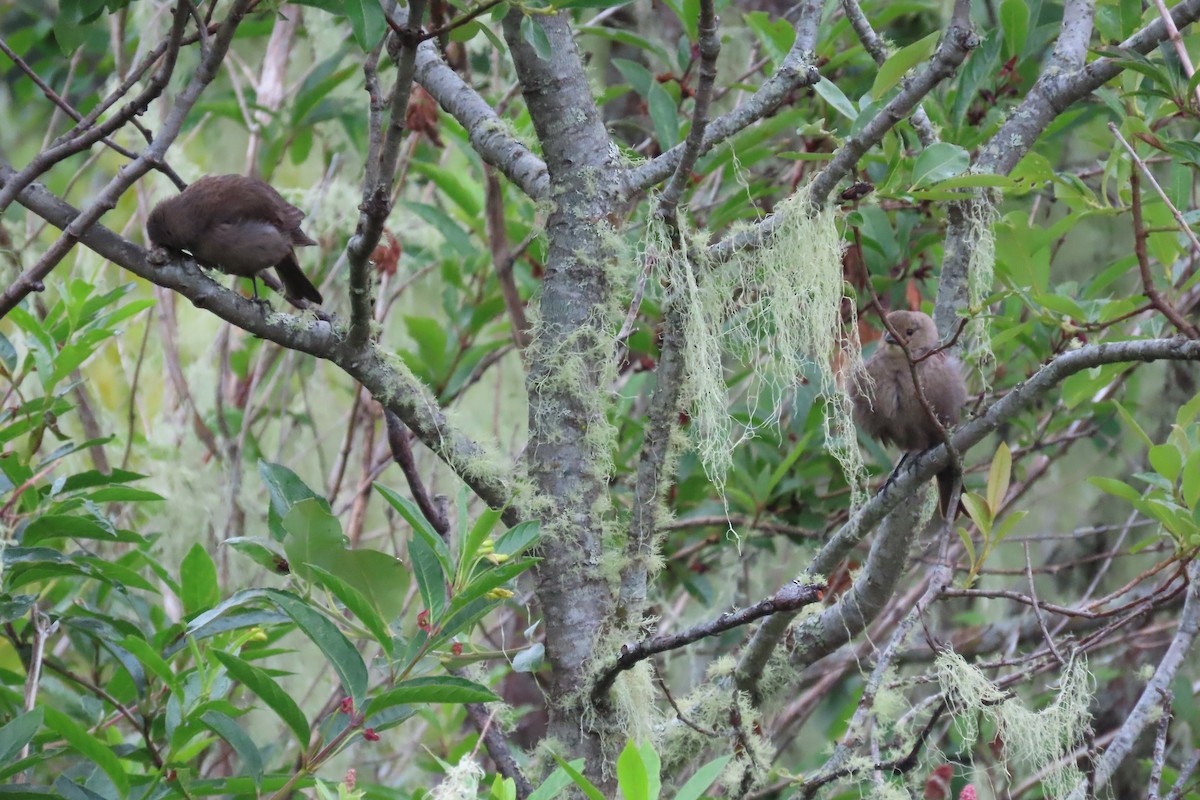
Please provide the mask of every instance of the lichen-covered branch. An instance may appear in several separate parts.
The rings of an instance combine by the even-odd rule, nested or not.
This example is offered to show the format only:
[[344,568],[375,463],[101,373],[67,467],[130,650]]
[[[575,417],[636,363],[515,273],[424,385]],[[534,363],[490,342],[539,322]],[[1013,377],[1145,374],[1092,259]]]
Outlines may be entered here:
[[[476,443],[449,423],[434,397],[393,355],[369,343],[365,348],[352,348],[341,333],[324,320],[302,321],[288,314],[265,313],[259,305],[225,288],[186,262],[172,262],[159,266],[149,263],[147,251],[98,224],[80,234],[80,242],[95,252],[144,279],[184,295],[189,301],[257,337],[328,360],[359,381],[384,407],[396,413],[416,436],[452,468],[492,508],[505,508],[503,519],[509,526],[527,518],[525,507],[514,498],[509,469],[489,463],[488,454]],[[80,212],[35,182],[17,196],[20,204],[55,227],[65,229]],[[13,176],[13,170],[0,165],[0,186]]]
[[[357,229],[346,246],[349,266],[349,293],[351,316],[348,338],[353,347],[362,347],[369,340],[374,308],[370,256],[380,241],[391,206],[391,196],[402,140],[405,132],[407,108],[415,71],[415,56],[419,38],[419,28],[425,5],[424,0],[411,0],[406,21],[405,35],[391,35],[387,37],[389,53],[397,64],[397,73],[387,108],[388,123],[380,141],[376,138],[382,128],[381,109],[374,99],[370,106],[372,136],[362,194],[363,199]],[[367,86],[376,85],[372,62],[368,56]]]
[[[882,65],[890,55],[886,45],[873,28],[857,0],[841,0],[841,6],[852,28],[867,52],[878,65]],[[919,104],[911,114],[910,120],[922,145],[926,147],[938,141],[938,137],[933,125],[923,107]]]
[[715,618],[674,634],[658,636],[631,644],[623,645],[615,662],[602,670],[593,688],[592,697],[595,703],[604,703],[606,695],[617,675],[655,654],[681,648],[693,643],[777,613],[795,612],[820,600],[824,586],[818,583],[803,584],[795,580],[782,587],[774,595],[745,608],[722,614]]
[[[1176,337],[1168,339],[1149,339],[1088,345],[1057,357],[974,419],[954,431],[952,441],[961,454],[966,452],[1000,426],[1043,398],[1064,379],[1080,371],[1105,364],[1165,360],[1200,361],[1200,341]],[[861,508],[827,541],[798,579],[829,574],[869,532],[922,485],[950,464],[950,455],[943,444],[915,459],[910,459],[909,466],[898,474],[893,482],[873,497]],[[760,626],[745,649],[738,666],[739,684],[752,691],[768,659],[783,637],[793,616],[782,614],[772,617]]]
[[[506,15],[503,27],[526,104],[544,153],[554,205],[546,221],[547,255],[538,315],[526,353],[529,402],[528,476],[539,496],[537,515],[542,523],[542,560],[537,567],[537,594],[545,619],[547,657],[552,667],[553,695],[563,703],[551,707],[550,732],[573,752],[598,765],[605,756],[598,733],[579,725],[586,697],[582,695],[597,632],[609,623],[615,597],[604,569],[612,427],[607,415],[614,357],[613,333],[620,322],[613,273],[625,260],[613,227],[614,211],[624,205],[624,166],[593,100],[588,79],[565,12],[526,18],[515,8]],[[540,25],[550,45],[547,59],[538,54],[522,34],[522,25]]]
[[[1064,5],[1064,16],[1055,50],[1030,92],[1004,122],[981,151],[972,168],[973,172],[1007,175],[1032,148],[1042,133],[1058,115],[1120,73],[1125,66],[1110,57],[1102,57],[1085,64],[1086,51],[1091,35],[1094,6],[1091,0],[1072,0]],[[950,205],[947,210],[949,223],[934,315],[938,328],[943,334],[952,328],[960,312],[967,308],[968,265],[978,242],[980,210],[989,201],[980,195]],[[1170,35],[1162,18],[1157,18],[1118,46],[1141,53],[1147,53]],[[1200,0],[1183,0],[1171,10],[1171,19],[1180,29],[1200,17]]]

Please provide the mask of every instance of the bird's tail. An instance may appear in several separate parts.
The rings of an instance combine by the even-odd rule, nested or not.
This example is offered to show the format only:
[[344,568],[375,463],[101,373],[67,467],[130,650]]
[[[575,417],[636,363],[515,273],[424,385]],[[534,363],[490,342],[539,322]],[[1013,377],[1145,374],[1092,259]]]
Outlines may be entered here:
[[954,511],[952,516],[949,512],[950,496],[953,490],[958,474],[952,464],[936,474],[938,491],[939,507],[943,517],[953,520],[957,518],[962,510],[961,498]]
[[283,285],[288,296],[297,299],[304,299],[320,305],[323,301],[322,295],[301,270],[293,250],[281,261],[275,266],[275,270]]

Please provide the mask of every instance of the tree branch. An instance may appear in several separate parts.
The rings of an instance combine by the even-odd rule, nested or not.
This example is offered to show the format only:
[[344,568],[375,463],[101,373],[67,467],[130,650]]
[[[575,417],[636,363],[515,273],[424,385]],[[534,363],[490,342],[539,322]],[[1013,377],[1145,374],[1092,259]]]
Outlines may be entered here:
[[[197,306],[258,337],[330,361],[357,380],[386,408],[392,410],[427,446],[453,469],[490,507],[505,509],[502,519],[511,526],[526,518],[522,504],[513,497],[510,472],[501,466],[489,466],[489,453],[459,430],[451,425],[426,387],[410,373],[396,368],[393,354],[370,343],[362,348],[352,348],[342,334],[322,319],[306,322],[287,314],[266,312],[254,302],[226,289],[186,262],[173,262],[158,266],[150,264],[147,251],[98,224],[80,234],[80,242],[95,252],[144,279],[182,294]],[[66,228],[80,213],[36,182],[17,195],[19,203],[57,228]],[[0,165],[0,187],[13,176],[11,168]]]
[[[804,0],[801,10],[802,20],[798,27],[805,35],[798,34],[791,49],[774,75],[764,82],[749,100],[729,113],[715,119],[707,126],[700,150],[701,155],[754,123],[770,115],[783,104],[796,89],[815,84],[822,78],[810,61],[815,44],[816,25],[808,22],[819,19],[824,4],[823,0]],[[629,172],[627,186],[630,193],[647,189],[665,180],[677,171],[687,145],[684,141],[661,155]]]
[[[1139,361],[1173,360],[1200,361],[1200,341],[1176,337],[1168,339],[1150,339],[1088,345],[1058,356],[974,419],[953,432],[952,441],[960,453],[964,453],[1006,422],[1036,403],[1067,377],[1083,370],[1106,364]],[[950,464],[950,456],[944,444],[940,445],[917,458],[910,459],[907,468],[855,513],[824,545],[798,579],[829,574],[870,531],[928,480]],[[755,632],[738,666],[739,683],[746,681],[750,685],[782,638],[791,620],[791,615],[781,614],[772,617]]]

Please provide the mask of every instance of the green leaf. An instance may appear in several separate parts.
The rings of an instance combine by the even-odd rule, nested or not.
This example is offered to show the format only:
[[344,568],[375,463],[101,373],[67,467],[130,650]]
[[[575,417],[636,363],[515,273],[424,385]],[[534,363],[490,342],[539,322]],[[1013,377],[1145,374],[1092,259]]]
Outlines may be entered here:
[[963,527],[958,527],[957,532],[967,552],[970,563],[975,564],[977,557],[973,541],[967,529]]
[[631,738],[617,758],[617,770],[618,785],[624,800],[651,800],[651,796],[649,791],[647,770],[640,753]]
[[1184,501],[1190,509],[1196,509],[1200,499],[1200,449],[1190,454],[1182,470],[1181,490]]
[[256,786],[260,785],[263,774],[263,763],[258,747],[250,736],[237,721],[226,715],[213,710],[203,712],[199,719],[211,730],[227,742],[238,755],[246,769],[250,774]]
[[853,104],[833,81],[822,79],[812,86],[813,90],[835,110],[840,114],[852,121],[858,117],[858,111]]
[[196,542],[189,550],[182,561],[180,571],[181,598],[186,615],[190,617],[213,606],[220,601],[220,594],[216,566],[203,546]]
[[443,573],[447,576],[453,573],[452,566],[452,557],[448,546],[415,504],[393,490],[378,483],[374,487],[410,525],[418,536],[423,539],[436,556],[441,565]]
[[715,782],[731,759],[732,755],[726,755],[713,760],[700,767],[676,793],[673,800],[699,800],[707,788]]
[[416,678],[400,682],[395,688],[373,698],[367,706],[364,714],[369,717],[393,706],[418,703],[446,703],[453,704],[493,702],[501,699],[484,686],[466,679],[453,676],[437,676]]
[[461,545],[461,551],[459,557],[461,570],[465,571],[475,560],[477,554],[500,518],[501,512],[487,507],[479,516]]
[[306,717],[291,696],[280,687],[266,671],[253,665],[234,655],[217,649],[207,651],[222,664],[228,673],[265,703],[295,734],[302,753],[306,750],[309,742],[310,730]]
[[922,39],[901,49],[888,58],[880,67],[871,91],[872,99],[879,100],[902,79],[909,70],[930,57],[935,50],[940,33],[934,32]]
[[975,493],[962,493],[961,499],[969,515],[986,538],[990,536],[993,519],[985,500]]
[[539,523],[535,521],[526,521],[518,524],[505,533],[496,541],[495,553],[512,557],[522,552],[536,543],[540,537]]
[[143,639],[133,635],[128,635],[121,642],[122,647],[139,660],[141,664],[157,675],[172,692],[177,693],[181,690],[174,671],[171,667],[151,645]]
[[1019,510],[1014,512],[1002,520],[996,528],[993,538],[993,546],[999,544],[1019,523],[1029,513],[1024,510]]
[[552,754],[553,758],[590,800],[605,800],[603,793],[588,780],[583,776],[581,772],[555,754]]
[[[543,782],[540,786],[530,794],[527,800],[554,800],[560,796],[563,790],[571,783],[571,779],[564,768],[560,766],[553,771]],[[570,762],[566,765],[577,771],[584,767],[585,760],[581,758]]]
[[119,797],[128,797],[130,792],[129,778],[120,760],[108,745],[92,735],[81,725],[66,714],[50,706],[42,706],[46,727],[63,737],[78,755],[95,763],[111,780]]
[[43,719],[43,706],[38,706],[26,713],[18,715],[0,729],[0,765],[8,765],[32,739],[42,725]]
[[372,50],[380,40],[387,29],[387,24],[381,6],[377,0],[343,0],[343,11],[349,20],[355,40],[363,52]]
[[295,504],[310,499],[316,500],[326,511],[330,511],[328,501],[312,490],[291,470],[284,466],[260,460],[257,465],[260,476],[268,488],[270,499],[268,523],[272,537],[282,542],[286,535],[281,523]]
[[1187,403],[1180,407],[1176,415],[1176,425],[1185,428],[1191,425],[1195,420],[1200,411],[1200,392],[1193,397]]
[[425,609],[429,611],[432,619],[438,618],[445,607],[446,599],[446,586],[449,576],[443,569],[441,561],[429,544],[426,538],[416,534],[409,542],[409,557]]
[[361,656],[350,642],[333,623],[294,595],[280,590],[265,590],[265,594],[276,604],[278,608],[292,618],[313,643],[323,652],[339,676],[344,689],[359,705],[367,692],[368,674]]
[[669,149],[679,142],[679,127],[676,103],[674,99],[656,79],[649,86],[647,99],[650,117],[653,122],[658,142],[663,150]]
[[308,564],[326,565],[329,554],[346,550],[347,539],[342,531],[340,523],[324,504],[313,498],[294,504],[281,522],[281,529],[286,532],[283,544],[292,571],[306,579],[311,579],[307,569]]
[[1153,447],[1154,443],[1133,416],[1124,407],[1119,401],[1114,401],[1114,405],[1123,420],[1134,432],[1147,448]]
[[1175,445],[1167,443],[1156,445],[1150,448],[1148,455],[1150,463],[1155,470],[1169,481],[1173,483],[1177,480],[1183,465],[1183,459],[1179,450]]
[[932,184],[962,174],[970,165],[970,154],[960,146],[943,142],[937,142],[924,149],[917,158],[913,167],[912,186],[916,187],[926,184]]
[[936,183],[929,188],[934,191],[938,191],[965,188],[991,187],[1007,189],[1013,188],[1018,184],[1009,176],[981,173],[970,173],[949,178]]
[[552,55],[552,46],[540,21],[533,16],[527,14],[521,18],[520,29],[523,39],[535,52],[540,60],[549,61]]
[[1026,0],[1005,0],[1001,5],[999,13],[1004,42],[1004,57],[1021,56],[1024,51],[1027,38],[1030,20],[1030,12]]
[[[315,565],[310,565],[318,582],[329,590],[367,628],[386,652],[391,652],[392,636],[388,624],[361,592],[353,586],[331,573]],[[402,597],[404,593],[402,590],[395,592]]]
[[991,463],[987,485],[987,504],[993,519],[999,512],[1007,493],[1010,481],[1012,464],[1011,452],[1006,443],[1002,441],[998,447]]
[[1126,500],[1131,502],[1136,501],[1141,499],[1141,494],[1131,486],[1119,480],[1100,476],[1089,476],[1088,482],[1105,492]]

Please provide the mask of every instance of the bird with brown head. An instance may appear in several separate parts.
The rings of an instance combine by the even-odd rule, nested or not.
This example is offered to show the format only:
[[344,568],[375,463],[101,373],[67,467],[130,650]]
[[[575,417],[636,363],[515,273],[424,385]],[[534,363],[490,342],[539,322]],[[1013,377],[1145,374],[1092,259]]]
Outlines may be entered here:
[[148,216],[147,235],[153,245],[175,251],[187,251],[203,266],[217,269],[227,274],[251,278],[257,298],[256,278],[259,272],[274,267],[289,297],[321,304],[322,296],[300,269],[294,247],[318,244],[300,228],[305,213],[289,203],[272,187],[260,179],[238,175],[206,176],[194,182],[178,195],[159,202]]
[[[941,433],[922,404],[913,381],[909,358],[892,333],[888,332],[879,348],[864,365],[871,382],[852,388],[855,421],[869,436],[885,445],[894,443],[908,454],[927,450],[943,442]],[[958,360],[944,351],[930,353],[938,348],[940,341],[934,320],[920,311],[891,311],[886,317],[891,329],[903,339],[916,366],[918,379],[926,399],[942,427],[947,430],[958,423],[966,398],[966,388]],[[949,495],[956,475],[952,466],[937,475],[940,505],[944,515],[948,512]]]

